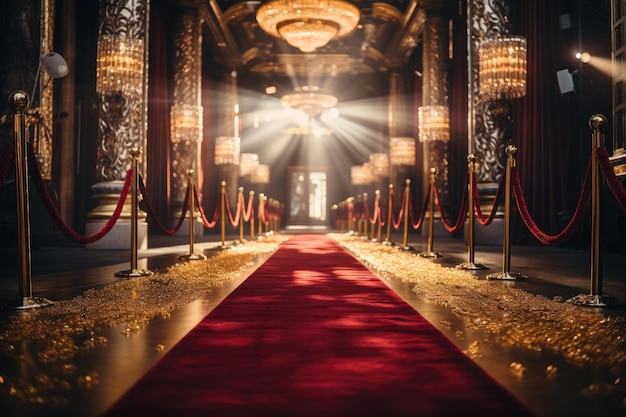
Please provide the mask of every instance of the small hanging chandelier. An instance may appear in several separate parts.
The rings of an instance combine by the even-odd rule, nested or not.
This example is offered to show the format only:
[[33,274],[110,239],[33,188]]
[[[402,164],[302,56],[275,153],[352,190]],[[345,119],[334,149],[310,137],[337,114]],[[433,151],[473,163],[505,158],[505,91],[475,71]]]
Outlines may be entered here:
[[228,164],[239,165],[240,159],[240,138],[236,136],[216,136],[215,153],[215,165],[226,165]]
[[486,39],[481,42],[479,50],[479,92],[482,97],[493,100],[509,100],[523,97],[526,93],[527,54],[526,39],[520,36],[505,36]]
[[418,114],[419,140],[422,142],[428,142],[437,141],[448,142],[450,138],[450,129],[449,112],[447,107],[442,105],[431,105],[427,106],[422,106],[418,108]]
[[137,38],[131,38],[125,35],[103,35],[98,40],[98,45],[96,65],[96,74],[97,78],[96,91],[101,95],[108,95],[123,94],[136,97],[142,93],[144,82],[143,78],[144,66],[144,46],[143,39]]
[[402,166],[400,165],[412,166],[416,164],[416,148],[415,139],[411,137],[392,137],[390,140],[390,148],[389,157],[390,163],[394,166]]
[[319,114],[324,110],[335,106],[338,101],[336,97],[328,94],[322,93],[318,87],[314,86],[304,86],[302,87],[296,88],[294,93],[283,96],[280,100],[283,106],[296,110],[302,111],[310,118],[314,117]]
[[352,4],[341,0],[273,0],[260,6],[256,16],[259,26],[266,32],[273,36],[284,39],[288,44],[305,52],[311,52],[325,45],[333,39],[344,36],[354,30],[360,19],[360,10]]

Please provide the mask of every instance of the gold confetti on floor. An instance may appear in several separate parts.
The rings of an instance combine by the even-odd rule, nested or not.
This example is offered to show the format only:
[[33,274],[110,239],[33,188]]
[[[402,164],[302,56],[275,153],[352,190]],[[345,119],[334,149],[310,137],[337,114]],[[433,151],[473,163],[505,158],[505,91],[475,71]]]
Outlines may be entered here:
[[221,251],[205,260],[177,263],[165,271],[152,275],[125,279],[100,289],[92,289],[70,300],[59,301],[48,307],[13,315],[0,333],[0,355],[16,362],[16,368],[28,369],[13,375],[0,375],[0,392],[20,401],[30,403],[63,404],[68,400],[63,395],[78,386],[87,388],[99,383],[99,375],[91,373],[77,375],[78,369],[70,363],[78,353],[90,351],[96,347],[106,347],[107,338],[98,334],[101,329],[124,325],[123,333],[130,337],[134,333],[141,331],[150,320],[158,316],[168,318],[171,311],[201,298],[212,289],[238,277],[257,260],[260,255],[274,252],[287,238],[277,234]]
[[[332,234],[335,240],[354,255],[365,265],[382,278],[400,280],[414,285],[412,291],[419,297],[446,307],[463,319],[467,329],[480,329],[502,345],[538,352],[550,352],[563,357],[568,363],[582,367],[606,367],[620,382],[626,374],[626,320],[622,317],[617,317],[565,302],[559,297],[552,299],[505,285],[495,285],[490,281],[477,279],[470,272],[440,265],[411,252],[401,250],[393,246],[374,243],[349,234]],[[523,376],[523,364],[514,367],[516,375]],[[550,368],[547,373],[552,379],[556,373],[556,368]],[[626,387],[621,381],[617,390],[626,391]],[[474,357],[477,353],[474,348],[468,354]],[[598,387],[589,390],[598,391]],[[616,389],[614,384],[610,389]]]

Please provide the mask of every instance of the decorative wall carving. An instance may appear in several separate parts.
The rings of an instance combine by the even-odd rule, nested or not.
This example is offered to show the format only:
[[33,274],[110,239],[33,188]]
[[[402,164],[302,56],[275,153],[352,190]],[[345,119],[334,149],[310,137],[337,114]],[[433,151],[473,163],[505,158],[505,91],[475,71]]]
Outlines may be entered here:
[[[144,149],[146,140],[146,116],[147,76],[144,69],[144,80],[142,92],[136,95],[126,95],[118,94],[106,95],[101,98],[99,113],[99,143],[96,164],[96,175],[98,181],[108,181],[123,180],[131,167],[132,161],[127,152],[132,148]],[[100,2],[100,35],[125,35],[132,39],[144,39],[144,57],[147,49],[147,28],[149,0],[108,0]],[[145,160],[138,165],[141,172],[145,172]]]
[[478,91],[478,52],[480,43],[484,38],[496,35],[501,35],[509,33],[509,7],[505,0],[471,0],[471,10],[469,22],[469,34],[471,49],[471,60],[472,64],[469,85],[472,90],[474,121],[473,151],[477,158],[477,177],[479,183],[498,183],[504,171],[506,160],[505,149],[510,138],[506,137],[506,132],[498,127],[490,103],[479,98]]
[[[174,59],[173,64],[174,72],[173,77],[174,81],[173,100],[177,104],[186,104],[199,106],[201,102],[201,54],[202,36],[198,9],[190,6],[181,8],[174,31]],[[192,141],[170,142],[171,160],[170,194],[173,202],[182,203],[185,198],[188,176],[187,172],[190,168],[196,173],[200,172],[199,167],[200,144],[202,140]]]

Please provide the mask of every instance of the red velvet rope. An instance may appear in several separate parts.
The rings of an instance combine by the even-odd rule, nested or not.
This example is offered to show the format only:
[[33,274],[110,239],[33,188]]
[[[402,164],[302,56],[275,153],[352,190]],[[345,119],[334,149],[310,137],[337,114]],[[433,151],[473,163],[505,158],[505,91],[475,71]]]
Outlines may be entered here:
[[399,229],[399,228],[402,223],[404,212],[405,207],[407,199],[407,194],[406,189],[403,193],[403,196],[401,204],[397,222],[393,219],[393,211],[392,214],[392,224],[395,230]]
[[236,214],[234,218],[233,217],[230,208],[228,200],[225,193],[223,197],[225,200],[225,205],[228,216],[230,222],[233,227],[237,227],[239,224],[242,210],[243,210],[242,206],[243,202],[243,194],[239,192],[237,200],[238,199],[236,207]]
[[199,212],[202,221],[205,228],[211,228],[215,227],[219,218],[219,205],[217,206],[213,216],[213,218],[210,222],[206,217],[204,211],[198,197],[197,189],[196,189],[194,184],[193,186],[195,202],[196,202],[196,206]]
[[253,204],[254,200],[253,198],[253,194],[250,194],[249,196],[247,209],[242,212],[243,220],[250,223],[251,230],[254,230],[254,224],[255,226],[254,217],[254,211]]
[[[446,217],[445,212],[441,207],[438,187],[437,187],[436,183],[433,184],[434,188],[435,203],[437,204],[440,215],[444,226],[448,232],[453,233],[461,229],[463,226],[467,217],[468,207],[467,196],[467,192],[463,192],[463,199],[461,205],[460,211],[456,221],[453,226]],[[468,184],[468,177],[466,174],[464,186],[464,189],[467,190]]]
[[497,212],[497,209],[504,186],[505,175],[502,176],[496,193],[490,213],[488,217],[483,217],[480,205],[480,198],[478,189],[477,184],[477,177],[474,172],[472,175],[473,186],[473,190],[474,206],[477,220],[481,225],[486,226],[491,224]]
[[609,158],[608,153],[605,147],[599,147],[596,152],[600,169],[606,181],[608,187],[611,191],[621,209],[626,212],[626,190],[617,177],[611,164]]
[[254,214],[253,207],[253,198],[251,194],[248,201],[247,207],[248,208],[242,211],[242,215],[244,222],[253,221],[253,212]]
[[412,228],[416,230],[420,228],[425,218],[425,215],[428,208],[431,186],[429,183],[429,187],[426,194],[426,197],[423,203],[421,212],[417,222],[414,222],[414,216],[412,207],[412,203],[413,202],[409,201],[409,214]]
[[115,210],[112,216],[100,230],[90,235],[82,235],[75,232],[66,225],[59,213],[47,190],[39,169],[38,162],[35,157],[34,152],[31,148],[28,154],[29,162],[29,169],[34,180],[37,189],[45,206],[48,210],[54,222],[62,233],[69,238],[79,243],[86,244],[92,243],[97,241],[104,237],[112,228],[119,218],[129,191],[133,177],[133,170],[131,169],[127,172],[126,177],[122,191]]
[[555,235],[548,235],[541,231],[529,214],[520,183],[519,176],[517,168],[512,168],[511,172],[512,174],[511,182],[518,209],[521,217],[527,227],[534,237],[544,244],[557,244],[562,242],[569,238],[578,227],[582,221],[585,210],[589,203],[590,195],[590,188],[587,181],[589,176],[590,170],[588,166],[583,186],[579,198],[575,212],[567,225],[561,232]]
[[364,207],[363,216],[363,220],[365,220],[373,224],[376,221],[375,214],[373,218],[371,217],[370,216],[370,212],[369,207],[366,200],[363,200],[362,203],[363,209]]
[[4,148],[0,157],[0,188],[3,186],[12,165],[14,161],[15,154],[14,143],[8,143]]
[[378,222],[376,221],[381,221],[381,226],[383,225],[382,222],[380,205],[379,200],[379,198],[376,198],[374,204],[374,215],[369,220],[371,224],[375,224]]
[[189,207],[190,195],[191,190],[189,186],[187,187],[185,200],[182,208],[181,216],[178,221],[174,229],[169,229],[165,228],[156,215],[154,210],[150,199],[148,194],[141,174],[137,174],[139,175],[139,186],[141,194],[142,194],[149,220],[152,220],[157,227],[163,233],[167,235],[173,235],[177,233],[181,227],[184,221],[187,212]]

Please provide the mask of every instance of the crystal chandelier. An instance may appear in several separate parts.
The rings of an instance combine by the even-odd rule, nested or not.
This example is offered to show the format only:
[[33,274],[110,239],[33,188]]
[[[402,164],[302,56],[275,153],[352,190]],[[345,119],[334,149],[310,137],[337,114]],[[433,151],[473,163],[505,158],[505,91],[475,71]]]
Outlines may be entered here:
[[216,136],[215,155],[215,165],[224,165],[229,164],[238,165],[240,160],[240,138],[236,136]]
[[482,97],[493,100],[509,100],[519,98],[526,94],[527,53],[525,38],[518,36],[508,36],[487,39],[480,44],[479,53],[479,92]]
[[416,164],[416,155],[415,157],[416,150],[415,139],[411,137],[392,137],[390,140],[390,154],[389,158],[392,165],[397,166],[404,165],[411,166]]
[[389,160],[387,153],[374,153],[369,155],[369,163],[371,167],[374,174],[378,176],[385,176],[388,174]]
[[144,82],[143,78],[144,68],[144,46],[143,39],[138,38],[132,39],[124,35],[104,35],[99,38],[97,50],[96,75],[97,77],[96,88],[97,93],[101,95],[108,95],[123,94],[133,96],[142,94]]
[[239,176],[244,177],[252,175],[255,171],[259,165],[259,158],[258,154],[252,153],[241,153],[240,157],[239,168]]
[[358,8],[352,4],[341,0],[273,0],[260,6],[256,14],[257,22],[263,30],[273,36],[284,39],[288,44],[305,52],[311,52],[325,45],[333,39],[344,36],[354,30],[360,19],[360,13]]
[[203,124],[202,126],[203,112],[203,107],[198,105],[184,104],[174,104],[170,111],[170,121],[171,137],[170,139],[172,143],[191,142],[202,142]]
[[352,166],[351,169],[351,184],[354,185],[362,185],[367,184],[367,182],[368,176],[366,171],[364,170],[366,169],[363,165],[359,165],[357,166]]
[[447,107],[442,105],[432,105],[430,106],[423,106],[419,107],[418,112],[419,140],[422,142],[439,141],[448,142],[450,137],[449,130],[450,121],[449,120],[449,112]]
[[285,95],[280,100],[283,106],[296,110],[304,112],[310,118],[311,118],[319,114],[324,110],[335,106],[338,101],[336,97],[331,95],[320,92],[319,87],[313,86],[303,86],[303,87],[295,89],[295,93]]
[[251,175],[250,178],[250,182],[256,184],[265,184],[269,183],[270,179],[270,169],[269,165],[263,164],[259,164]]

